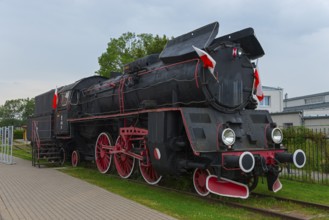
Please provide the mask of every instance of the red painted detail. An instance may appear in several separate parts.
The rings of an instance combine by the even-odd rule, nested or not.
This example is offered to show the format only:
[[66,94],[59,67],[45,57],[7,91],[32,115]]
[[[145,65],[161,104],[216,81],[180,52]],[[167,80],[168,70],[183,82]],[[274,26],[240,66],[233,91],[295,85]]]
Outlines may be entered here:
[[126,127],[120,128],[120,135],[125,136],[130,136],[134,135],[139,136],[144,136],[148,135],[148,130],[146,129],[136,127],[132,127],[133,126],[129,127]]
[[142,72],[138,74],[139,76],[143,75],[156,71],[163,69],[165,69],[175,66],[191,62],[195,61],[199,61],[199,59],[198,58],[194,58],[194,59],[187,60],[185,61],[179,62],[172,64],[160,67],[160,68],[153,69],[149,71]]
[[267,133],[267,129],[270,128],[270,124],[266,124],[264,131],[265,142],[263,142],[267,145],[264,147],[268,148],[268,142]]
[[129,152],[132,150],[133,146],[132,142],[128,139],[125,139],[121,136],[119,136],[117,140],[115,145],[115,149],[121,151],[122,153],[118,152],[114,154],[114,160],[117,171],[119,175],[123,178],[129,178],[133,172],[135,163],[135,158],[125,153],[125,152]]
[[198,73],[198,68],[200,61],[201,60],[197,58],[193,58],[195,59],[192,59],[176,63],[160,67],[161,68],[157,68],[149,71],[142,72],[138,74],[139,76],[143,75],[156,71],[163,69],[165,69],[175,66],[191,62],[197,61],[196,67],[195,69],[194,76],[196,83],[196,87],[199,88],[198,79],[197,81]]
[[[125,113],[110,114],[108,115],[94,116],[82,118],[68,119],[68,122],[72,122],[73,123],[89,121],[94,120],[101,120],[110,119],[118,117],[125,117],[142,114],[153,112],[157,112],[176,111],[180,111],[182,118],[184,126],[186,129],[187,136],[190,143],[192,149],[195,149],[195,145],[191,142],[191,135],[185,118],[182,111],[182,108],[175,108],[169,107],[167,108],[151,109],[136,111]],[[199,156],[200,153],[193,150],[194,155]]]
[[[111,81],[98,86],[97,88],[93,87],[93,89],[87,89],[83,91],[88,94],[89,93],[95,90],[100,90],[109,86],[115,88],[118,84],[119,86],[119,88],[118,95],[122,97],[124,96],[122,89],[123,91],[124,83],[122,86],[122,81],[124,81],[127,79],[123,77],[118,81],[119,80],[114,81],[114,80]],[[139,76],[151,73],[162,69],[166,69],[171,67],[187,63],[197,61],[195,76],[197,76],[197,69],[200,59],[196,58],[188,60],[187,60],[164,66],[154,69],[147,71],[142,72],[137,75]],[[198,87],[198,83],[196,79],[197,89]],[[120,106],[123,106],[121,102]],[[120,102],[120,98],[119,96],[119,100]],[[121,110],[120,113],[122,113]]]
[[155,159],[160,160],[161,158],[161,153],[159,149],[157,148],[155,148],[153,153],[155,158]]
[[39,161],[40,157],[40,147],[41,147],[39,134],[38,129],[38,121],[32,121],[32,140],[35,144],[36,142],[37,148],[37,158]]
[[206,184],[207,189],[212,193],[222,196],[230,197],[235,198],[240,198],[245,199],[249,197],[249,190],[248,186],[238,182],[236,182],[232,180],[224,178],[220,178],[220,180],[218,180],[217,176],[213,175],[211,175],[207,177]]
[[78,151],[74,150],[72,153],[71,158],[71,163],[73,167],[77,167],[77,166],[79,162],[79,155]]
[[119,89],[118,91],[119,105],[120,113],[124,113],[124,90],[125,82],[126,78],[121,78],[120,83]]
[[275,193],[282,189],[282,185],[279,179],[280,178],[277,178],[272,187],[273,192],[275,192]]
[[198,77],[198,69],[200,61],[198,58],[198,62],[197,62],[194,74],[195,81],[196,83],[196,87],[199,88]]
[[104,132],[100,134],[97,139],[95,149],[95,160],[98,170],[102,173],[106,173],[109,171],[111,164],[112,160],[112,156],[109,152],[109,149],[110,151],[112,145],[111,140],[108,134]]
[[123,178],[129,178],[134,170],[135,160],[136,158],[140,161],[144,161],[146,154],[138,154],[133,152],[134,145],[135,141],[145,142],[145,137],[149,134],[147,129],[130,126],[131,127],[126,127],[120,128],[119,136],[114,147],[110,151],[109,153],[114,155],[114,160],[117,171],[119,175]]
[[232,53],[233,58],[236,58],[237,56],[237,48],[233,48]]
[[111,148],[108,153],[112,155],[117,154],[124,154],[128,156],[132,157],[138,160],[142,160],[144,159],[143,156],[132,152],[133,151],[127,151],[126,149],[122,148],[119,146],[114,146],[114,148]]
[[99,120],[110,119],[118,117],[124,117],[136,115],[148,113],[153,112],[157,112],[176,111],[181,111],[181,108],[175,108],[169,107],[167,108],[151,109],[135,111],[130,112],[126,113],[118,113],[105,115],[95,116],[80,118],[75,118],[69,119],[66,121],[71,122],[83,122],[93,120]]
[[[254,155],[259,155],[265,158],[266,162],[266,165],[271,165],[276,164],[275,155],[277,153],[285,152],[285,150],[281,149],[277,149],[279,150],[269,150],[259,151],[261,150],[253,151],[248,151]],[[226,152],[222,153],[222,167],[227,170],[238,170],[241,168],[229,168],[225,167],[224,162],[224,157],[227,156],[239,156],[246,151],[235,151],[233,152]]]
[[152,165],[149,153],[149,150],[147,146],[146,145],[147,143],[145,138],[140,146],[140,148],[144,149],[141,153],[141,154],[144,158],[144,159],[139,161],[139,164],[140,172],[142,176],[147,183],[151,185],[155,185],[156,184],[161,180],[162,176],[159,175]]
[[114,88],[115,86],[116,88],[116,84],[112,82],[109,82],[108,85]]
[[209,190],[207,189],[206,184],[207,178],[210,174],[209,170],[207,170],[196,168],[193,174],[193,181],[194,187],[197,193],[201,196],[206,196],[209,194]]

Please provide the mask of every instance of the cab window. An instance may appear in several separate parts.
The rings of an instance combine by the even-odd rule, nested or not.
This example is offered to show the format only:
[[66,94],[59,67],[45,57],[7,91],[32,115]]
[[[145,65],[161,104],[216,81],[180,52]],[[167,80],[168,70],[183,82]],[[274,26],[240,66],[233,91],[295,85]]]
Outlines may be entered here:
[[66,92],[60,94],[60,106],[65,107],[63,106],[67,106],[69,99],[70,95],[70,91],[66,91]]

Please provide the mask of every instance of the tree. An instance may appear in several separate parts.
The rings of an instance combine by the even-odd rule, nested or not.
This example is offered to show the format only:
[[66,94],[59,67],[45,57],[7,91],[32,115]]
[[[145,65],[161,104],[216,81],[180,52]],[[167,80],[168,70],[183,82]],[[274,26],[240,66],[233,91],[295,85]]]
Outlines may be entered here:
[[0,127],[4,126],[8,126],[12,125],[16,127],[19,127],[27,123],[27,121],[28,117],[32,116],[32,115],[34,111],[34,99],[30,99],[28,98],[26,99],[21,99],[7,100],[4,105],[0,106]]
[[26,126],[28,118],[32,116],[34,112],[35,106],[35,100],[34,98],[30,99],[28,98],[24,100],[23,101],[23,106],[24,106],[22,114],[22,121],[23,125],[25,124]]
[[123,33],[119,38],[111,38],[107,48],[105,52],[98,58],[100,69],[94,73],[106,77],[110,77],[111,72],[122,72],[124,65],[144,56],[156,53],[160,53],[162,51],[168,40],[168,39],[164,34],[161,38],[159,35],[154,36],[151,34],[141,34],[137,35],[131,32]]

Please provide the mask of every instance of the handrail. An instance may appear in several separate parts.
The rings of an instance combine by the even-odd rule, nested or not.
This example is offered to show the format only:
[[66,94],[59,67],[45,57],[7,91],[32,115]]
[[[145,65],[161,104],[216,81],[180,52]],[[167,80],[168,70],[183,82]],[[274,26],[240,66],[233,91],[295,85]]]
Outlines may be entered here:
[[38,131],[38,121],[32,121],[32,141],[36,143],[37,144],[38,154],[38,161],[40,158],[40,154],[39,156],[40,148],[40,139]]

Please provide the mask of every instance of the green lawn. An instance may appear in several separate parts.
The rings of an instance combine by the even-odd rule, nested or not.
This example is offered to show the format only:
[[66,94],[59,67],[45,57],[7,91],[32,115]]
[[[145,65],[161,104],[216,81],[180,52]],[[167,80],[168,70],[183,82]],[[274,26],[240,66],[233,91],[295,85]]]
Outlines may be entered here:
[[219,204],[206,203],[201,199],[173,192],[135,183],[108,175],[103,175],[94,169],[88,168],[72,168],[68,167],[67,169],[61,169],[61,171],[78,178],[99,186],[105,189],[130,199],[154,209],[180,219],[260,219],[264,218],[263,216],[240,209],[235,209]]
[[13,151],[13,156],[21,158],[27,160],[31,160],[32,156],[31,152],[32,152],[31,146],[26,144],[23,142],[18,142],[14,140]]
[[[282,190],[274,194],[277,196],[283,197],[300,200],[304,201],[329,205],[329,185],[325,185],[309,183],[293,181],[289,180],[281,179],[282,184],[283,186]],[[255,192],[267,194],[273,194],[273,193],[267,190],[267,187],[266,180],[264,184],[259,184],[255,191]]]

